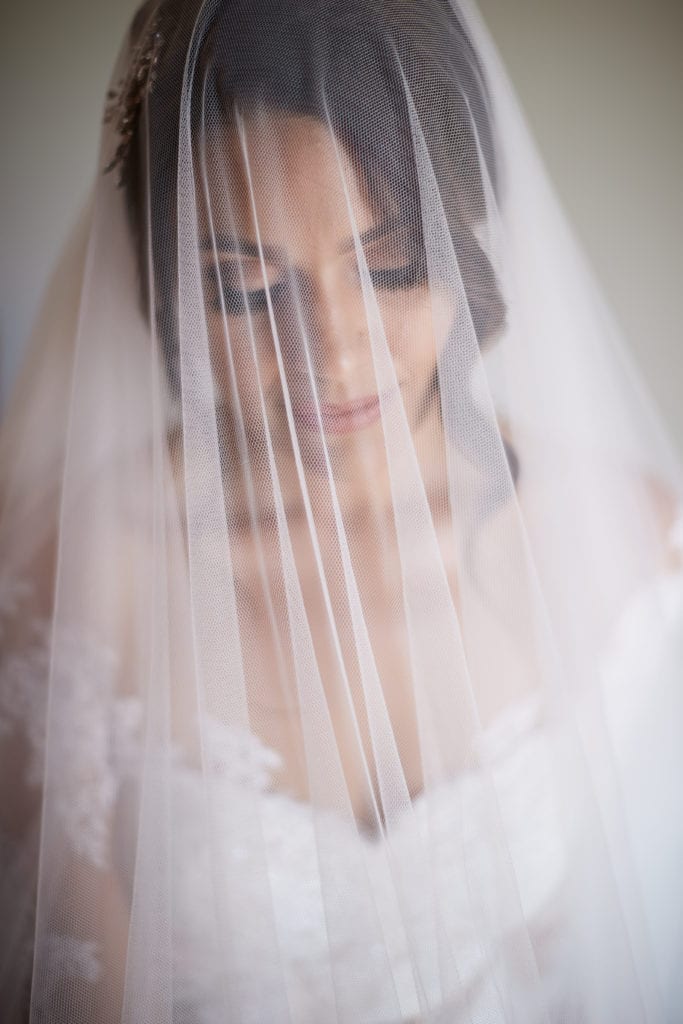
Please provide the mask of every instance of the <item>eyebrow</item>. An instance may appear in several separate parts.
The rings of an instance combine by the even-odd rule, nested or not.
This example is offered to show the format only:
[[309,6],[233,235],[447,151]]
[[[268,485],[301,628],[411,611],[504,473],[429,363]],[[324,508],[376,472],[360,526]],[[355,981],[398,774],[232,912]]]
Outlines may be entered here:
[[[260,246],[252,240],[227,234],[218,234],[212,237],[208,236],[202,240],[200,248],[202,252],[213,252],[215,247],[216,252],[221,255],[232,253],[255,258],[259,258],[262,251],[265,262],[286,262],[286,255],[285,250],[279,247],[264,244]],[[389,233],[399,225],[400,221],[394,218],[385,221],[368,229],[359,236],[362,245],[370,244],[377,239]],[[343,241],[339,248],[340,253],[347,252],[354,248],[356,239],[352,236]]]

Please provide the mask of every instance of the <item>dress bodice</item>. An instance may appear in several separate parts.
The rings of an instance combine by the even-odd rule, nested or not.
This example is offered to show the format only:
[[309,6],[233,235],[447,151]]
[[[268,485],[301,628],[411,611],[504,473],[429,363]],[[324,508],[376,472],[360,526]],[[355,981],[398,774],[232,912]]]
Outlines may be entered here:
[[[575,922],[577,873],[571,870],[592,833],[558,798],[556,738],[537,701],[531,700],[500,717],[482,736],[477,749],[478,767],[418,798],[385,835],[371,834],[331,810],[313,811],[310,805],[271,788],[278,757],[251,734],[224,734],[219,800],[230,807],[231,837],[240,831],[234,823],[258,806],[265,843],[272,922],[267,925],[253,911],[262,898],[262,864],[253,863],[249,848],[231,839],[226,843],[222,877],[239,877],[240,944],[231,961],[235,990],[244,994],[237,1013],[241,1022],[291,1020],[301,1023],[343,1020],[369,1022],[491,1020],[513,1020],[511,991],[528,985],[529,961],[540,979],[538,1003],[528,1003],[526,1020],[589,1020],[574,995],[577,968],[571,946],[581,939]],[[605,735],[597,752],[589,728],[584,736],[592,786],[614,858],[615,885],[628,906],[636,884],[644,902],[648,931],[663,989],[673,976],[672,950],[676,948],[675,915],[665,903],[674,891],[676,855],[683,853],[681,822],[674,817],[675,791],[665,775],[683,765],[674,740],[681,709],[679,678],[683,655],[683,576],[662,576],[635,597],[614,632],[603,659],[599,699],[604,709]],[[176,965],[190,1022],[209,1024],[222,1020],[220,1000],[212,1003],[223,962],[185,956],[188,949],[201,949],[214,894],[210,852],[202,845],[200,778],[196,771],[179,763],[175,779],[178,804],[177,861],[187,866],[177,890],[177,917],[184,959]],[[272,923],[285,970],[286,995],[264,983],[262,969]],[[327,906],[321,883],[321,835],[327,866],[324,889],[345,892],[342,908]],[[627,831],[628,853],[621,862],[614,827],[617,816]],[[652,828],[670,822],[658,857],[651,848]],[[350,865],[363,886],[343,884]],[[500,876],[514,880],[514,899]],[[339,988],[353,995],[340,1005]],[[491,849],[493,835],[499,835],[501,848]],[[501,824],[500,832],[492,828],[491,815]],[[593,721],[593,709],[585,709],[586,721]],[[447,948],[449,963],[438,962]]]
[[[350,1022],[371,1024],[512,1020],[517,996],[533,987],[538,995],[525,1002],[526,1020],[586,1020],[575,997],[577,925],[576,863],[592,834],[559,798],[557,738],[538,701],[530,700],[502,716],[480,736],[473,769],[420,795],[382,834],[371,833],[333,809],[318,809],[275,788],[279,757],[252,733],[204,721],[212,761],[201,770],[175,751],[166,794],[172,823],[171,849],[173,1017],[180,1024],[222,1024],[227,1018],[245,1024]],[[600,694],[609,749],[587,730],[587,755],[596,798],[615,861],[615,883],[627,906],[637,886],[658,981],[666,1001],[676,989],[678,863],[683,855],[683,829],[676,807],[683,760],[676,739],[681,713],[680,669],[683,662],[683,574],[662,575],[636,596],[617,626],[603,658]],[[129,806],[130,764],[140,758],[140,706],[114,693],[112,656],[73,639],[69,730],[90,738],[74,757],[68,797],[60,804],[63,831],[77,854],[101,869],[110,856],[122,877],[128,865],[117,838]],[[31,673],[41,674],[44,638],[38,628],[31,656],[7,666],[1,711],[4,730],[21,725],[31,739],[30,771],[37,775],[43,757],[38,694],[30,688]],[[56,934],[62,974],[93,981],[99,973],[101,951],[89,940]],[[631,872],[620,869],[619,843],[628,847]],[[152,761],[142,781],[158,798]],[[109,690],[109,703],[92,699],[93,685]],[[622,832],[616,830],[614,808],[618,801]]]

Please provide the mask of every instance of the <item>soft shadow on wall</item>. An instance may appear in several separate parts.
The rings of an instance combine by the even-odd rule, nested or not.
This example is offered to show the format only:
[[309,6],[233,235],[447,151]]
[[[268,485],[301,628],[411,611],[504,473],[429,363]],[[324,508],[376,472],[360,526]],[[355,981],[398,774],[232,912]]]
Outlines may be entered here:
[[[680,289],[683,266],[683,131],[683,66],[679,46],[683,35],[682,0],[482,0],[478,4],[495,38],[516,87],[555,185],[639,364],[682,448],[683,404],[679,399],[683,372]],[[0,181],[0,407],[7,396],[48,275],[93,179],[104,93],[120,41],[137,4],[134,0],[36,0],[31,4],[7,4],[3,12],[0,51],[0,108],[5,140]]]

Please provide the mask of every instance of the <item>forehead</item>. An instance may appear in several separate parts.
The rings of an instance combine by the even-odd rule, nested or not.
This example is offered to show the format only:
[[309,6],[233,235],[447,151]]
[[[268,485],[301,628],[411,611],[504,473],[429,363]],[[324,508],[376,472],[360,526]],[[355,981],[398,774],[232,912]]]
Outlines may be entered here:
[[296,261],[339,250],[344,242],[374,226],[382,214],[368,193],[367,183],[344,148],[321,121],[308,116],[294,116],[264,111],[243,118],[241,129],[232,124],[212,128],[205,142],[207,203],[202,205],[205,222],[209,216],[214,233],[233,235],[283,249]]

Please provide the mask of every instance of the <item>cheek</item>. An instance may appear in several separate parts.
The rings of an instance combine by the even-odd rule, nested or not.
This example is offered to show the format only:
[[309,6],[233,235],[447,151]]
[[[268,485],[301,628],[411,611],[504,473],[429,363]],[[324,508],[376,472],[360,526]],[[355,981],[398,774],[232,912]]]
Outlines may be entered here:
[[431,301],[432,313],[432,328],[437,354],[440,355],[443,350],[454,323],[456,312],[456,307],[452,296],[442,292],[436,294]]
[[260,328],[258,316],[254,321],[254,344],[248,330],[246,317],[228,317],[228,337],[226,334],[222,318],[218,315],[209,325],[209,340],[215,391],[219,401],[231,407],[241,405],[243,415],[248,416],[253,412],[260,416],[260,396],[262,392],[268,393],[278,376],[278,370],[269,330],[264,334]]
[[384,319],[387,338],[394,357],[402,366],[412,368],[413,372],[430,374],[445,345],[455,317],[455,308],[451,298],[444,293],[431,293],[425,289],[412,294],[409,299],[394,303],[387,310]]

